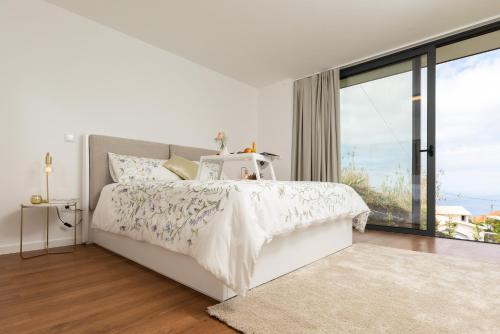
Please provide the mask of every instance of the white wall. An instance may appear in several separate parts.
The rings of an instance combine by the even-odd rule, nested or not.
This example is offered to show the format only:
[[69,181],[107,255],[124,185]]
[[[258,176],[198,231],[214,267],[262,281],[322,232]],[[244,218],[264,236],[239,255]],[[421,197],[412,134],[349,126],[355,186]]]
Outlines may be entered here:
[[[225,130],[230,138],[229,149],[234,150],[248,146],[257,137],[257,90],[227,77],[42,1],[1,0],[0,5],[0,162],[0,253],[17,252],[19,240],[19,203],[28,201],[32,193],[44,194],[42,164],[45,153],[49,150],[54,157],[54,171],[50,178],[53,197],[79,197],[81,189],[81,134],[92,133],[211,148],[215,148],[212,139],[218,130]],[[27,217],[30,221],[24,241],[32,248],[40,247],[44,237],[42,225],[44,215],[32,213]],[[278,115],[268,116],[273,107],[272,90],[281,91],[279,86],[269,91],[263,89],[262,112],[276,124]],[[275,146],[266,124],[261,137],[269,146],[260,148],[286,155],[284,143]],[[67,242],[71,234],[54,221],[50,233],[52,238]],[[66,143],[63,139],[65,133],[73,133],[77,138],[76,143]],[[289,130],[285,121],[279,134],[288,137]]]
[[275,168],[277,180],[290,180],[291,172],[292,129],[293,117],[293,79],[281,81],[269,86],[259,89],[259,104],[258,125],[259,151],[266,151],[280,155],[281,159],[272,164]]

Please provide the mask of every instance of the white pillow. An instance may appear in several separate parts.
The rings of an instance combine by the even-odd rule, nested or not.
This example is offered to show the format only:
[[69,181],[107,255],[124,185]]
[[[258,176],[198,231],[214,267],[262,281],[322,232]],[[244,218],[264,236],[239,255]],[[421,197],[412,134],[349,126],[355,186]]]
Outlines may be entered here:
[[108,152],[110,174],[114,182],[119,182],[121,183],[133,181],[174,181],[181,180],[181,178],[164,167],[163,166],[166,160],[136,157],[135,156],[121,155]]

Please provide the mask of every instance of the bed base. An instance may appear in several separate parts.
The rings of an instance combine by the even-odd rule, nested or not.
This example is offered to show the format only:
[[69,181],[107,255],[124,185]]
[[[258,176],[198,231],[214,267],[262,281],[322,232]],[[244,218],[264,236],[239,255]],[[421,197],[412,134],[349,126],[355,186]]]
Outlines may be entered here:
[[[269,243],[264,246],[258,259],[251,283],[252,288],[272,280],[352,245],[352,219],[342,219],[332,222],[328,222],[295,231],[275,238]],[[210,273],[201,267],[195,260],[188,256],[172,252],[161,247],[132,239],[112,233],[92,228],[92,236],[93,242],[107,249],[187,286],[219,301],[224,301],[236,295],[231,289],[227,287]]]

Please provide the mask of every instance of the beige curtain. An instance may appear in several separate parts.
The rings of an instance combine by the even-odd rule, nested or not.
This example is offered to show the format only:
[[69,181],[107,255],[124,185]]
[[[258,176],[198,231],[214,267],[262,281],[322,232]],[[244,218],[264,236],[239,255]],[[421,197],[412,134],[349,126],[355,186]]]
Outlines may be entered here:
[[339,69],[333,69],[310,77],[295,81],[294,88],[293,142],[292,161],[292,179],[300,181],[321,181],[338,182],[340,175],[340,148],[339,95]]

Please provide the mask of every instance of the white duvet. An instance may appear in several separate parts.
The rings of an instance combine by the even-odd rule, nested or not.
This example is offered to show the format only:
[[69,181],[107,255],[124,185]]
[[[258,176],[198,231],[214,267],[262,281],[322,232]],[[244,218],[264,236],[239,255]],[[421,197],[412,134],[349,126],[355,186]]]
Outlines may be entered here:
[[214,275],[237,293],[244,295],[249,287],[255,264],[261,249],[265,243],[271,241],[273,237],[309,225],[345,218],[352,218],[354,228],[364,231],[369,209],[359,195],[349,186],[334,183],[320,182],[235,181],[186,181],[164,182],[151,181],[138,183],[115,183],[104,187],[93,216],[92,227],[150,243],[193,257],[199,264]]

